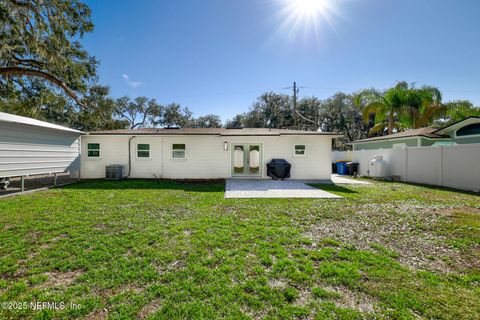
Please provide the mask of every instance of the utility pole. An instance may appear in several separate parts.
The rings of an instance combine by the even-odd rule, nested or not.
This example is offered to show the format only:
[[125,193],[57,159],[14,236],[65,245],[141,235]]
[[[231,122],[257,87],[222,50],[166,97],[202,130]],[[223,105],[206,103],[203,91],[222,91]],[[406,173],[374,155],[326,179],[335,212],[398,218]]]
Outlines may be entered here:
[[297,84],[295,80],[293,83],[293,86],[284,88],[282,89],[293,89],[293,105],[292,112],[294,124],[294,128],[298,129],[297,127],[299,122],[298,119],[299,115],[301,118],[301,116],[297,109],[297,102],[299,90],[301,88],[306,88],[304,87],[297,87]]
[[296,81],[294,81],[293,84],[293,114],[294,126],[297,130],[298,123],[297,106],[297,97],[299,90],[297,87]]
[[297,102],[297,95],[298,91],[296,86],[296,82],[294,80],[293,87],[293,96],[294,102],[293,100],[294,104],[294,111],[296,110]]

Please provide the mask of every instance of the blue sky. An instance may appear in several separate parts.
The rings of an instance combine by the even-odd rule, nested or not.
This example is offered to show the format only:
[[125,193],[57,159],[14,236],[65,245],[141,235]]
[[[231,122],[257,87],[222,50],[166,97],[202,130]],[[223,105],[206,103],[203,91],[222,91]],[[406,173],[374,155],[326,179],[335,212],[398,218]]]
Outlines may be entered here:
[[161,103],[176,102],[189,107],[196,116],[209,113],[219,114],[224,120],[248,109],[261,93],[272,90],[281,93],[291,93],[287,88],[295,80],[301,88],[300,96],[317,96],[324,99],[338,91],[350,92],[367,87],[387,88],[399,80],[437,86],[444,92],[444,100],[468,99],[480,106],[480,0],[325,0],[327,7],[315,19],[304,16],[299,17],[296,25],[290,20],[294,15],[288,8],[294,0],[244,0],[106,1],[86,0],[91,9],[96,31],[85,36],[84,43],[87,49],[100,60],[99,74],[101,83],[110,86],[113,97],[127,95],[133,97],[142,95],[156,99]]

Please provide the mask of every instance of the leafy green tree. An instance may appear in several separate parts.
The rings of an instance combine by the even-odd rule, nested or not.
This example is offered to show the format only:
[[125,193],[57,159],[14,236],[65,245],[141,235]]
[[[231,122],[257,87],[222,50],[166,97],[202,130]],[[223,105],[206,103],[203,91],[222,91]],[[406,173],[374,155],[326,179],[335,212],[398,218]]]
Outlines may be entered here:
[[244,126],[246,115],[245,113],[241,113],[243,114],[239,114],[235,115],[232,119],[226,121],[225,126],[227,128],[240,128],[244,127]]
[[146,97],[137,97],[133,100],[126,96],[116,99],[115,105],[114,114],[127,122],[130,128],[133,129],[139,127],[143,127],[148,124],[148,120],[153,118],[157,114],[160,107],[154,99],[149,99]]
[[208,115],[198,117],[198,118],[194,120],[194,124],[193,126],[197,128],[220,128],[222,127],[222,123],[220,117],[217,115],[212,114],[208,114]]
[[436,120],[437,125],[444,125],[459,121],[466,118],[470,116],[475,116],[480,117],[480,107],[475,107],[470,101],[466,100],[458,100],[456,101],[452,101],[445,104],[445,108],[443,116],[438,117],[437,122]]
[[[322,107],[322,101],[315,97],[308,97],[300,100],[297,104],[296,116],[297,118],[297,124],[294,129],[309,130],[315,131],[319,129],[322,121],[320,111]],[[293,127],[293,122],[292,124],[292,129]]]
[[376,89],[369,89],[361,91],[356,98],[356,104],[363,107],[363,119],[365,123],[369,123],[372,119],[372,114],[375,125],[369,132],[373,134],[383,133],[386,128],[388,134],[392,134],[397,120],[396,115],[404,105],[404,101],[403,97],[405,92],[405,88],[402,85],[398,84],[394,88],[390,88],[385,92],[381,92]]
[[293,124],[293,118],[289,100],[289,96],[278,94],[271,92],[261,94],[248,112],[236,117],[236,121],[241,121],[235,125],[241,124],[242,127],[261,128],[282,128],[291,127]]
[[361,91],[355,98],[356,105],[363,106],[363,119],[365,123],[369,123],[373,119],[375,125],[370,129],[370,133],[375,134],[382,134],[386,131],[388,134],[392,134],[394,129],[399,130],[410,128],[417,128],[433,122],[435,116],[442,112],[441,95],[439,89],[432,87],[423,87],[418,89],[413,86],[410,87],[406,82],[398,82],[394,87],[390,88],[383,92],[375,89],[369,89]]
[[182,108],[179,104],[173,103],[163,107],[163,111],[161,116],[155,123],[156,125],[160,125],[168,128],[179,127],[183,128],[188,127],[192,127],[194,123],[193,116],[192,112],[186,107]]
[[53,92],[46,87],[44,82],[37,79],[32,79],[28,87],[23,90],[16,90],[13,88],[6,89],[0,96],[0,111],[6,112],[19,115],[53,122],[65,125],[71,125],[71,116],[75,113],[75,109],[67,100],[64,96],[58,95]]
[[411,88],[407,90],[405,97],[405,106],[401,113],[403,126],[409,128],[419,128],[431,125],[437,117],[444,113],[446,107],[442,103],[442,95],[438,88],[429,86],[424,86],[420,88]]
[[0,8],[0,90],[18,98],[16,91],[24,91],[37,85],[33,81],[41,80],[48,89],[61,88],[64,93],[80,105],[84,104],[78,96],[78,93],[85,93],[89,82],[95,76],[97,61],[85,51],[79,41],[84,34],[93,30],[93,24],[90,19],[90,8],[78,0],[1,0]]
[[109,96],[109,88],[106,86],[94,85],[89,90],[84,99],[87,107],[86,109],[82,109],[77,113],[75,115],[75,122],[73,126],[78,129],[85,131],[105,130],[112,129],[123,129],[129,127],[129,122],[123,119],[119,119],[114,116],[116,109],[115,100]]
[[366,137],[369,129],[367,125],[362,120],[362,109],[355,104],[355,96],[351,94],[347,94],[339,92],[324,101],[320,110],[320,117],[322,121],[321,127],[323,131],[332,132],[339,132],[344,134],[343,142],[346,143]]

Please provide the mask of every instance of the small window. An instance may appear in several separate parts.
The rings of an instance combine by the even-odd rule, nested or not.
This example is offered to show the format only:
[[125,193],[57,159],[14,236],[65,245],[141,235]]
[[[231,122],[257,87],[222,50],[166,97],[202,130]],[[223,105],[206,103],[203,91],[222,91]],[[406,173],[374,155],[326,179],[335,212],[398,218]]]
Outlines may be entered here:
[[295,145],[295,156],[305,156],[306,154],[306,146],[304,145]]
[[137,157],[140,158],[150,158],[150,144],[137,144]]
[[185,144],[173,144],[172,147],[172,158],[175,159],[185,159],[186,157],[186,149]]
[[97,158],[100,157],[100,144],[98,143],[88,143],[87,146],[87,153],[88,157],[93,157]]
[[458,130],[457,129],[456,135],[459,136],[480,135],[480,123],[475,123],[463,127]]

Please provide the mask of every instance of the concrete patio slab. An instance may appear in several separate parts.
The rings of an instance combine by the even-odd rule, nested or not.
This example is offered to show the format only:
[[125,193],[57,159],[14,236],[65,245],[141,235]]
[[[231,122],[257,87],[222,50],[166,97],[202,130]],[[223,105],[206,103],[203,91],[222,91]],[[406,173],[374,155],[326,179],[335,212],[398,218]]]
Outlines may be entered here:
[[310,186],[304,182],[296,180],[276,180],[232,179],[226,180],[225,198],[315,198],[338,199],[342,199],[342,197]]
[[348,177],[339,175],[337,174],[332,174],[331,179],[334,184],[354,184],[371,185],[371,183],[367,181],[360,180],[353,178]]

